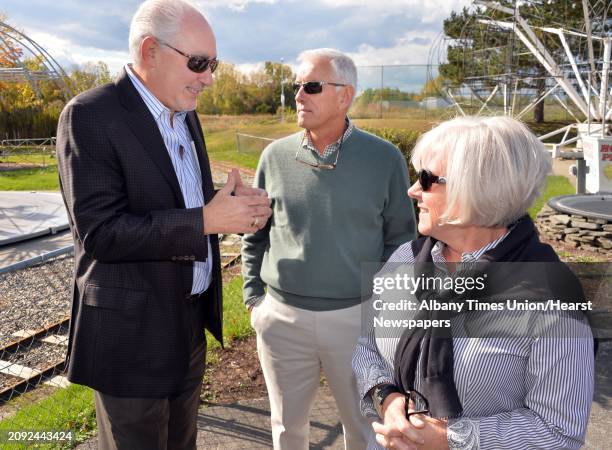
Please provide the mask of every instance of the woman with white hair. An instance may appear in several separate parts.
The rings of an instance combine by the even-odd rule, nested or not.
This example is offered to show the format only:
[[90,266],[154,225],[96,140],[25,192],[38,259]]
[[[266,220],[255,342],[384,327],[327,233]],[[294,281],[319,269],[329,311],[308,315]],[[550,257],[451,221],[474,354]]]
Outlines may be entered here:
[[[584,296],[578,280],[549,246],[540,242],[534,225],[526,212],[539,195],[551,166],[550,158],[541,143],[522,123],[507,117],[465,117],[447,121],[420,137],[411,159],[419,177],[407,192],[419,206],[419,231],[423,237],[399,247],[378,275],[395,271],[390,265],[407,265],[422,278],[422,285],[410,292],[419,308],[404,313],[406,318],[414,314],[412,328],[389,330],[372,319],[388,293],[373,294],[366,323],[352,360],[360,392],[362,413],[374,419],[375,442],[371,441],[368,448],[419,449],[575,449],[584,443],[594,384],[594,350],[591,329],[577,302]],[[511,311],[512,301],[497,309],[495,299],[561,299],[567,312]],[[425,274],[455,282],[467,274],[483,283],[463,290],[439,287],[425,288]],[[423,309],[434,298],[442,311]],[[470,310],[476,303],[482,307]]]

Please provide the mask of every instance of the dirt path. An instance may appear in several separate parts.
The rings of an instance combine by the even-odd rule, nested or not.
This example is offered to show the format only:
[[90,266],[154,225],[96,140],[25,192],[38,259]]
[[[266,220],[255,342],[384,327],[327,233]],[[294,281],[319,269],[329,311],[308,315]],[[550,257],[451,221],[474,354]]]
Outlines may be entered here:
[[250,169],[241,167],[235,164],[230,163],[221,161],[211,161],[210,163],[212,172],[213,182],[216,186],[223,186],[227,180],[227,176],[229,171],[234,168],[238,168],[241,175],[242,180],[245,185],[252,185],[255,174],[255,170]]

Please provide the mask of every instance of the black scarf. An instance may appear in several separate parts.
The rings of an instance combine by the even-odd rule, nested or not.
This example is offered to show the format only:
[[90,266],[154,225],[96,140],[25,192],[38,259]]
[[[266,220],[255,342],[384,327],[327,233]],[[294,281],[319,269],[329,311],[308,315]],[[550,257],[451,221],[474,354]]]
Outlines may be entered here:
[[[485,290],[477,293],[473,291],[458,295],[451,290],[446,292],[419,290],[415,293],[418,300],[433,299],[440,301],[460,302],[468,298],[482,298],[491,300],[491,296],[502,295],[510,291],[517,293],[517,286],[532,293],[535,285],[538,298],[563,298],[575,301],[583,298],[582,289],[578,280],[565,264],[561,263],[553,249],[548,245],[540,242],[534,225],[529,216],[524,216],[514,227],[507,237],[494,248],[484,253],[471,271],[470,276],[486,273],[488,277]],[[453,343],[449,328],[431,327],[426,329],[420,328],[406,329],[399,340],[394,359],[394,376],[396,385],[405,392],[414,389],[416,372],[421,350],[423,353],[421,371],[423,379],[420,392],[429,402],[431,416],[440,418],[461,416],[462,407],[454,381],[454,366]],[[415,273],[431,276],[434,269],[431,251],[437,241],[429,236],[412,242],[412,248],[415,255]],[[531,273],[526,269],[509,277],[507,271],[503,275],[495,272],[500,265],[490,263],[501,262],[549,262],[558,264],[546,265],[553,272],[544,274]],[[419,311],[417,319],[443,320],[452,318],[456,314],[448,311]],[[542,277],[555,283],[542,283]]]

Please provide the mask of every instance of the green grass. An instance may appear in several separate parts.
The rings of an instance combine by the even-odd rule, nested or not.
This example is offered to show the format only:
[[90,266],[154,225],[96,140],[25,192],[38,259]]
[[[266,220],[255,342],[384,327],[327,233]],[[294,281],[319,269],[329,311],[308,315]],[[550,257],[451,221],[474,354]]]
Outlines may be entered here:
[[[206,136],[207,150],[212,160],[231,162],[240,166],[255,169],[259,159],[260,152],[237,153],[236,132],[240,133],[274,139],[280,138],[301,130],[296,123],[295,117],[288,117],[286,121],[281,123],[276,116],[205,116],[201,115],[200,119]],[[360,127],[375,128],[396,128],[414,131],[425,131],[431,129],[436,122],[436,118],[386,118],[384,119],[354,119],[355,124]]]
[[[201,115],[200,119],[206,136],[207,150],[211,160],[230,162],[239,166],[248,168],[255,169],[259,160],[260,152],[237,153],[236,132],[275,139],[285,136],[300,130],[296,123],[295,115],[288,115],[286,122],[280,122],[278,117],[262,115],[226,116],[211,116]],[[36,169],[26,169],[8,172],[0,172],[0,190],[59,190],[57,171],[55,165],[46,168]],[[434,117],[415,117],[377,119],[355,119],[356,126],[374,128],[394,128],[406,130],[427,131],[438,120]],[[564,176],[551,176],[543,197],[529,211],[532,216],[541,208],[545,201],[552,196],[573,193],[574,189]],[[547,131],[550,125],[559,126],[558,122],[553,124],[546,123],[545,128],[535,130],[541,132]],[[38,158],[43,158],[39,155],[32,155]]]
[[547,177],[546,186],[541,196],[528,211],[532,219],[535,219],[535,216],[549,199],[556,196],[563,195],[574,194],[575,190],[569,181],[565,176],[552,175]]
[[595,263],[601,261],[597,257],[591,256],[581,255],[577,255],[569,251],[561,250],[555,250],[557,254],[562,261],[570,261],[573,263]]
[[32,169],[25,169],[10,171],[6,171],[0,172],[0,191],[23,191],[52,190],[59,190],[59,184],[57,167],[55,165],[44,168]]
[[299,130],[294,120],[281,123],[278,119],[272,116],[246,116],[241,118],[235,117],[224,117],[200,116],[201,121],[206,137],[207,151],[211,160],[230,162],[246,168],[256,169],[259,158],[260,151],[237,153],[236,132],[250,135],[275,139],[286,136]]
[[[223,290],[223,325],[224,345],[230,344],[233,339],[241,339],[251,335],[254,332],[250,325],[250,316],[244,305],[242,298],[242,291],[243,281],[242,277],[236,277],[224,285]],[[220,344],[207,331],[207,345],[209,350],[219,348]]]
[[[27,394],[13,400],[18,411],[15,415],[0,421],[0,430],[53,430],[64,431],[71,430],[77,442],[82,442],[95,434],[96,427],[93,391],[89,388],[77,385],[72,385],[68,388],[58,390],[39,402],[27,404]],[[250,323],[249,315],[242,301],[242,277],[236,277],[224,286],[224,345],[231,345],[232,340],[247,337],[253,333]],[[207,331],[207,339],[208,349],[212,350],[220,348],[219,344]],[[43,445],[36,448],[51,449],[60,449],[71,448],[70,445],[54,443],[49,445]],[[8,450],[24,449],[23,445],[10,446],[0,441],[0,448]],[[215,361],[214,352],[206,356],[211,360]]]
[[[0,422],[0,430],[41,431],[72,431],[72,446],[69,442],[59,443],[41,444],[35,448],[48,449],[59,449],[72,448],[75,442],[81,442],[92,436],[95,430],[95,410],[92,389],[77,385],[72,385],[65,389],[58,390],[43,400],[19,409],[15,415]],[[1,449],[5,450],[22,449],[26,447],[22,444],[10,445],[2,441]]]
[[45,166],[55,166],[57,163],[54,157],[49,154],[12,154],[8,156],[4,156],[0,157],[0,163],[11,163],[34,164],[39,164]]

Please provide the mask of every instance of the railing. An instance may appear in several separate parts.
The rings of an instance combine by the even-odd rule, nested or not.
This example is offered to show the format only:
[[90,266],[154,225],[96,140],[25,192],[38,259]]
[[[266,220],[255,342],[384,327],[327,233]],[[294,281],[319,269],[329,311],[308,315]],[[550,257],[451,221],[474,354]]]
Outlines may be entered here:
[[48,138],[22,139],[10,139],[0,140],[0,146],[17,147],[47,146],[56,146],[56,137],[50,137]]

